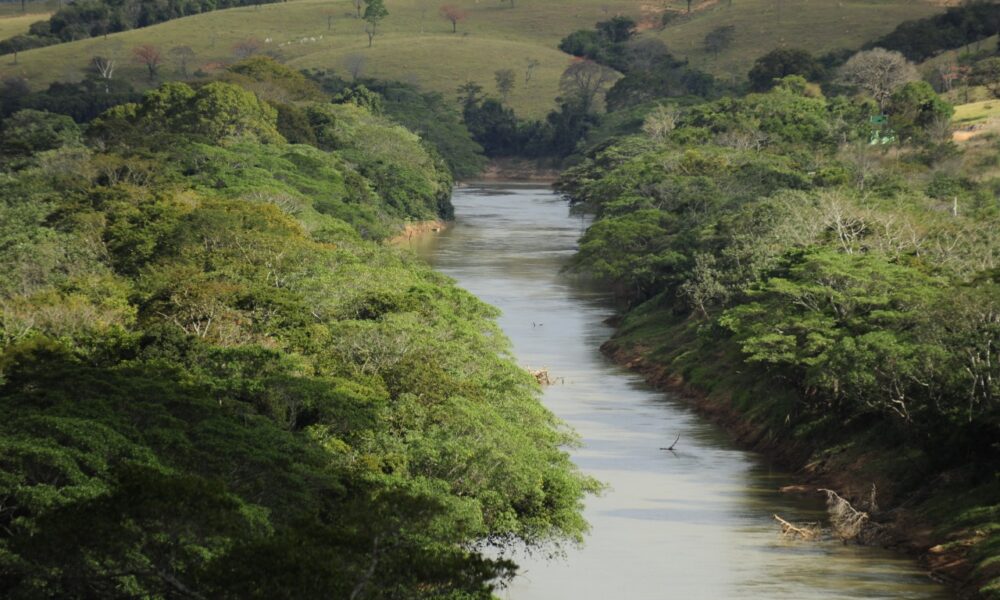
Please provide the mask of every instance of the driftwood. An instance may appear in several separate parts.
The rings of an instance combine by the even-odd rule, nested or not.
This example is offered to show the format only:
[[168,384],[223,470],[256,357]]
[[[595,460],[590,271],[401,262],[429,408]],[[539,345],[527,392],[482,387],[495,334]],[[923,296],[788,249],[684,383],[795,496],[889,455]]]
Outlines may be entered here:
[[533,376],[540,385],[550,385],[554,382],[550,376],[548,369],[543,368],[541,369],[528,369],[529,373]]
[[658,448],[661,450],[674,451],[675,448],[680,438],[680,434],[678,434],[673,443],[668,447],[664,447]]
[[[833,490],[821,488],[816,491],[826,494],[828,511],[830,518],[831,534],[846,544],[850,540],[862,545],[870,545],[884,540],[886,533],[884,526],[872,521],[870,514],[855,507],[848,501]],[[793,524],[775,514],[773,517],[781,526],[782,535],[805,540],[816,540],[822,538],[823,530],[818,523]],[[869,497],[862,503],[867,503],[869,510],[877,511],[876,489],[873,484]]]
[[781,532],[783,537],[797,538],[804,540],[815,540],[821,537],[822,531],[818,523],[805,523],[797,526],[773,513],[773,517],[781,526]]
[[[827,506],[835,535],[845,543],[852,541],[862,545],[869,545],[877,542],[885,535],[884,527],[878,523],[873,522],[868,512],[861,511],[854,507],[848,501],[832,490],[826,489],[819,489],[827,495]],[[873,484],[869,505],[873,507],[877,506],[875,496],[876,490]]]

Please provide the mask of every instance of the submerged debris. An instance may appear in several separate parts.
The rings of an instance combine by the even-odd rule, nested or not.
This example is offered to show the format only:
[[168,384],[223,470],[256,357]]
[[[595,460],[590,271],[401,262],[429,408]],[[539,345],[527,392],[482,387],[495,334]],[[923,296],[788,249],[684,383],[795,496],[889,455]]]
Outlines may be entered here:
[[660,450],[665,450],[673,452],[680,438],[680,434],[678,434],[673,443],[668,447],[661,447]]
[[551,385],[553,382],[550,377],[549,372],[547,368],[537,369],[537,370],[528,368],[528,371],[536,380],[540,385]]
[[[830,518],[830,534],[845,543],[852,541],[860,545],[872,545],[884,541],[887,532],[884,526],[872,520],[870,513],[857,508],[833,490],[821,488],[816,490],[826,495],[827,508]],[[824,528],[818,523],[794,524],[774,514],[773,518],[781,525],[782,536],[805,540],[818,540],[824,536]],[[872,511],[877,511],[876,489],[873,484],[870,496],[862,502]]]
[[787,537],[809,541],[819,539],[822,535],[822,529],[819,524],[815,522],[803,523],[797,526],[773,513],[773,517],[781,526],[781,532],[783,537]]
[[[872,521],[869,513],[857,509],[845,499],[831,489],[819,489],[827,495],[827,508],[831,518],[831,524],[835,535],[845,543],[853,541],[863,545],[867,545],[877,542],[883,535],[883,526]],[[873,484],[871,499],[869,501],[870,506],[877,506],[875,499],[875,489]]]

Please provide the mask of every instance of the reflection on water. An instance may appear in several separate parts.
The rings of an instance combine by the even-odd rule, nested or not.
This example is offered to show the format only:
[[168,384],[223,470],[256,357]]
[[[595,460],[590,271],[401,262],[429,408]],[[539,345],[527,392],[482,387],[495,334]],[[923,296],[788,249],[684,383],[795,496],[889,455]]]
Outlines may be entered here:
[[[821,499],[804,499],[776,493],[778,488],[792,482],[787,474],[770,468],[759,456],[736,449],[717,427],[701,419],[682,401],[647,387],[639,377],[605,360],[597,348],[613,331],[602,322],[613,313],[607,296],[560,273],[586,224],[579,216],[570,216],[566,203],[545,188],[496,184],[459,189],[455,194],[456,225],[440,235],[422,238],[413,248],[468,290],[504,311],[499,323],[512,341],[518,361],[525,366],[544,367],[566,383],[547,387],[543,402],[579,433],[584,443],[572,456],[581,469],[611,486],[606,495],[588,499],[585,514],[592,527],[583,548],[571,548],[562,559],[517,555],[522,574],[500,595],[510,599],[865,598],[942,598],[948,596],[905,558],[879,550],[839,544],[783,541],[771,517],[774,512],[794,521],[819,520],[824,513]],[[676,452],[660,451],[680,434]]]

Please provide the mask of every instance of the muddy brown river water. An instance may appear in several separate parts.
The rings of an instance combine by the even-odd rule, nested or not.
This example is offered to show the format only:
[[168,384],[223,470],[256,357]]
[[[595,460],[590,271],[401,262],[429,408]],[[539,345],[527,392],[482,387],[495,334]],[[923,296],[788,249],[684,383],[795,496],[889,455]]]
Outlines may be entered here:
[[[606,360],[598,348],[613,332],[604,322],[614,311],[607,295],[560,273],[586,224],[579,216],[571,216],[565,202],[545,187],[509,184],[460,187],[453,196],[457,218],[452,229],[412,242],[415,250],[465,288],[504,312],[499,323],[512,341],[517,360],[524,366],[548,368],[562,383],[547,387],[542,401],[579,434],[584,445],[571,453],[579,468],[609,485],[607,493],[587,500],[585,515],[592,527],[584,545],[557,559],[515,554],[522,573],[500,596],[514,600],[865,598],[937,599],[951,596],[925,575],[912,559],[879,549],[846,546],[834,541],[814,543],[783,540],[771,516],[774,512],[792,521],[815,521],[825,517],[823,501],[791,497],[776,490],[795,481],[791,475],[771,467],[763,457],[736,448],[721,429],[695,414],[680,398],[649,388],[640,377]],[[661,451],[679,435],[676,452]]]

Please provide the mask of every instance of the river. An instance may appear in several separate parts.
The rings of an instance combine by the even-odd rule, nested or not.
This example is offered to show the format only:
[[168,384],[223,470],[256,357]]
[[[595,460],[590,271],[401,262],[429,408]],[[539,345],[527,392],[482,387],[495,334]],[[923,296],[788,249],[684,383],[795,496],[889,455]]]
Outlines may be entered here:
[[[562,558],[516,555],[522,573],[499,596],[516,600],[795,598],[947,598],[946,590],[921,573],[913,560],[879,549],[846,546],[834,541],[814,543],[783,540],[771,516],[774,512],[792,521],[812,521],[824,518],[823,502],[777,493],[780,487],[794,482],[791,475],[771,467],[761,456],[738,449],[719,428],[696,415],[681,399],[648,387],[639,376],[609,362],[598,349],[613,331],[604,321],[614,312],[607,295],[560,273],[586,224],[579,216],[570,216],[566,203],[546,188],[506,183],[458,188],[453,198],[457,217],[453,228],[414,243],[414,249],[464,288],[503,311],[499,324],[512,341],[515,357],[524,366],[545,367],[561,382],[545,388],[544,404],[579,433],[583,444],[571,454],[579,468],[609,485],[607,493],[587,500],[585,515],[592,528],[582,548],[570,548]],[[659,450],[680,435],[675,452]]]

